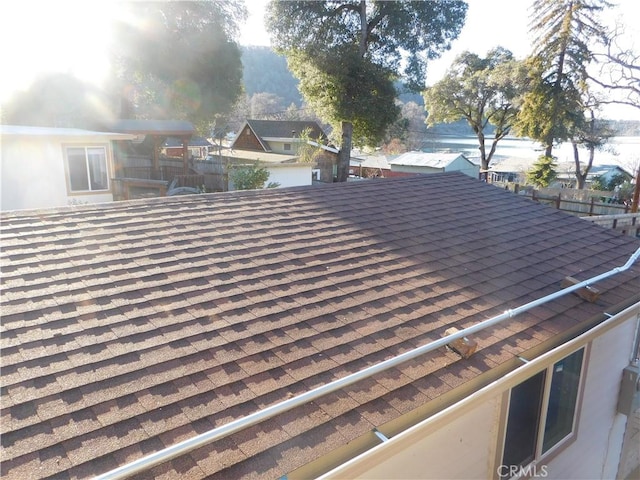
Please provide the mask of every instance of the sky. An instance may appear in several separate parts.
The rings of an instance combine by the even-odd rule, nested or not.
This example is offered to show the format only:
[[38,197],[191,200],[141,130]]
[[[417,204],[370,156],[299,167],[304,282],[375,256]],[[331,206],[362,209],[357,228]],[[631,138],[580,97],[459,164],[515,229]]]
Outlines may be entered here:
[[[36,0],[31,2],[9,1],[0,2],[0,54],[3,61],[3,70],[0,76],[0,101],[4,101],[16,91],[26,89],[39,73],[49,71],[72,73],[83,80],[101,84],[107,72],[107,46],[110,36],[110,19],[118,12],[113,0]],[[528,34],[529,7],[533,0],[468,0],[469,8],[466,22],[459,38],[454,41],[451,50],[429,64],[427,84],[431,84],[440,78],[457,55],[466,50],[483,55],[492,48],[499,45],[511,50],[517,58],[524,58],[531,50],[531,40]],[[246,0],[250,15],[241,32],[240,43],[247,45],[269,45],[269,39],[263,25],[264,7],[268,0]],[[636,49],[640,51],[640,28],[637,21],[640,16],[640,2],[636,0],[612,0],[619,6],[607,12],[607,20],[622,19],[627,25],[629,42],[635,42]],[[614,117],[640,120],[640,111],[628,108],[615,111]]]

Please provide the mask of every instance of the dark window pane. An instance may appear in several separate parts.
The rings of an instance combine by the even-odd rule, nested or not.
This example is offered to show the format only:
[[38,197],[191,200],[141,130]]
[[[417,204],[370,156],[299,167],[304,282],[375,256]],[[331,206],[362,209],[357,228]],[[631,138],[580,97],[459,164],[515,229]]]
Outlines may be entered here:
[[572,432],[578,392],[583,355],[583,348],[555,364],[553,370],[543,442],[543,452],[547,451]]
[[67,148],[67,158],[69,171],[70,187],[72,191],[84,191],[89,190],[85,150],[84,148]]
[[544,384],[545,372],[543,371],[513,388],[511,391],[503,460],[502,464],[506,466],[517,465],[526,465],[534,459],[541,406],[542,395]]

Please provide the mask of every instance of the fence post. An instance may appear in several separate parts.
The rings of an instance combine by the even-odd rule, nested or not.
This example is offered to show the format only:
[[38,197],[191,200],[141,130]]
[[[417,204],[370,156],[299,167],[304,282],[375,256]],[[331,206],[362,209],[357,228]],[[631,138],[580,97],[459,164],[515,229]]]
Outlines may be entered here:
[[559,193],[557,198],[556,201],[556,208],[559,209],[560,209],[561,199],[561,193]]

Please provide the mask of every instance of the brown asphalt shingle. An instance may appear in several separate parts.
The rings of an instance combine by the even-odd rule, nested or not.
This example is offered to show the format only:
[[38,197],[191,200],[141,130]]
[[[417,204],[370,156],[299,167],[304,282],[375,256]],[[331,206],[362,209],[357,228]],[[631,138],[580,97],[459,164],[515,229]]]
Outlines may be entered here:
[[[238,192],[2,214],[0,266],[2,270],[1,382],[2,477],[7,479],[91,477],[437,339],[451,326],[463,328],[557,290],[563,278],[570,275],[582,280],[623,264],[640,244],[638,240],[622,236],[456,173],[423,177],[254,192]],[[636,264],[628,271],[597,284],[602,297],[594,304],[570,294],[475,335],[479,350],[467,361],[442,348],[194,451],[142,475],[138,478],[277,478],[450,391],[640,293],[640,267]]]

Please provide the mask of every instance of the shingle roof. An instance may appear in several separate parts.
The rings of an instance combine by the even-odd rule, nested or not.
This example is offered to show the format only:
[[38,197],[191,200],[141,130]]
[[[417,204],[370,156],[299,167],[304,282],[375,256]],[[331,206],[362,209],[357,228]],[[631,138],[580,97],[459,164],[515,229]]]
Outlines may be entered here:
[[[28,212],[3,212],[1,218],[2,328],[2,455],[1,478],[88,478],[440,337],[449,326],[465,327],[559,289],[560,281],[569,274],[581,280],[623,264],[640,243],[458,173],[310,187],[164,198]],[[146,478],[275,478],[293,470],[513,359],[519,354],[555,337],[640,292],[640,266],[599,283],[600,301],[592,304],[570,294],[477,335],[478,352],[466,361],[444,348],[156,467]]]

